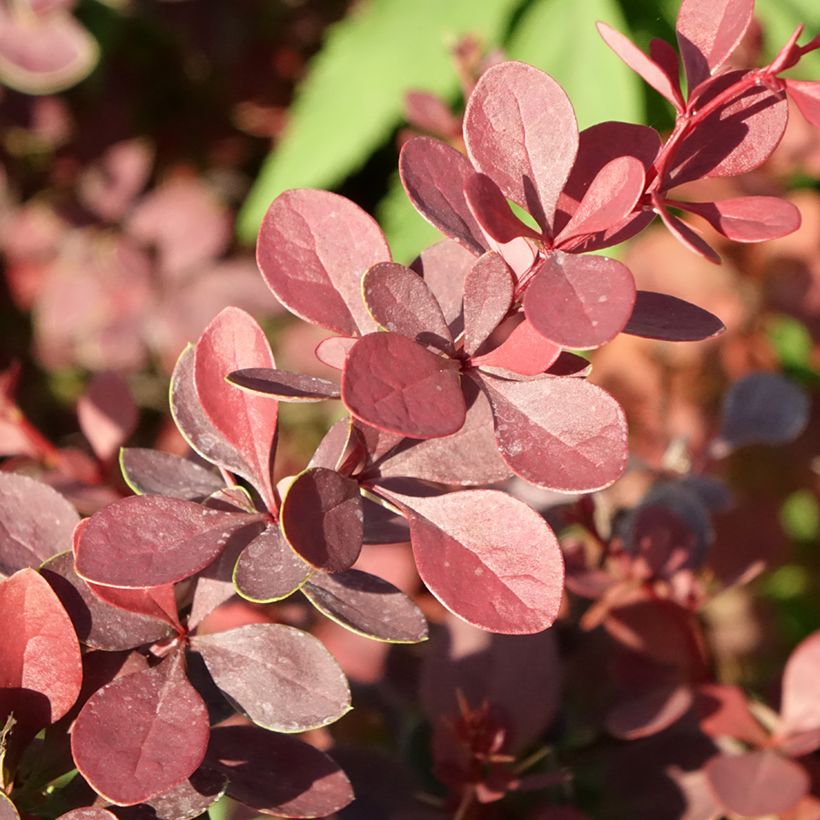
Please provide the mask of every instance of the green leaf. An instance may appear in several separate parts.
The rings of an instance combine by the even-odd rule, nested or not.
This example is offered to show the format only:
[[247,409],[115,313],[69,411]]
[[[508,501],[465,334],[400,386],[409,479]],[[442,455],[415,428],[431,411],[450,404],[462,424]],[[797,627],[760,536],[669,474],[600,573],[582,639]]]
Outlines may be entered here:
[[627,25],[618,3],[612,0],[534,0],[519,20],[507,44],[508,57],[529,63],[547,72],[561,84],[572,102],[581,129],[601,121],[618,120],[640,123],[644,121],[643,96],[639,78],[603,43],[594,24],[599,19],[628,35]]
[[781,315],[772,318],[769,322],[767,328],[768,335],[780,363],[784,367],[802,369],[810,369],[813,343],[811,336],[804,324],[791,316]]
[[[803,24],[805,28],[800,40],[803,44],[820,31],[820,4],[815,0],[759,0],[755,8],[755,15],[762,25],[764,33],[765,53],[768,58],[772,58],[783,45],[799,24]],[[820,52],[815,51],[802,59],[796,70],[790,73],[797,77],[815,81],[820,75]]]
[[291,108],[288,128],[273,152],[269,156],[239,215],[238,229],[241,238],[252,242],[268,204],[282,191],[292,187],[333,187],[363,164],[374,148],[383,143],[402,119],[404,92],[417,87],[449,98],[455,94],[459,83],[447,47],[469,32],[491,44],[498,40],[510,15],[521,0],[372,0],[330,29],[324,47],[314,59],[308,76],[301,86]]

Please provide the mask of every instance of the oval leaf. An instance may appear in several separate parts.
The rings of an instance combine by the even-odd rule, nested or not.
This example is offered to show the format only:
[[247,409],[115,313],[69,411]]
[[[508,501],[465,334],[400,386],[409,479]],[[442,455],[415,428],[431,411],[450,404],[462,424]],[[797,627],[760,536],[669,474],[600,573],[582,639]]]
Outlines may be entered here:
[[702,308],[671,295],[647,291],[637,291],[632,314],[622,332],[647,338],[671,341],[698,341],[718,335],[726,330],[720,319]]
[[512,272],[498,253],[487,253],[478,259],[467,275],[464,282],[464,352],[468,355],[473,355],[506,316],[512,305],[515,288],[515,282]]
[[758,196],[749,196],[713,202],[694,203],[690,202],[676,202],[676,206],[701,216],[717,231],[728,238],[740,242],[757,242],[780,238],[794,232],[800,227],[801,219],[799,210],[791,203],[778,197]]
[[143,448],[123,448],[120,452],[120,465],[124,480],[135,493],[142,495],[157,495],[195,501],[200,501],[224,488],[225,482],[217,472],[197,462],[169,453]]
[[332,382],[317,377],[266,368],[248,368],[232,372],[228,376],[229,382],[251,392],[271,396],[281,401],[309,402],[340,398],[339,388]]

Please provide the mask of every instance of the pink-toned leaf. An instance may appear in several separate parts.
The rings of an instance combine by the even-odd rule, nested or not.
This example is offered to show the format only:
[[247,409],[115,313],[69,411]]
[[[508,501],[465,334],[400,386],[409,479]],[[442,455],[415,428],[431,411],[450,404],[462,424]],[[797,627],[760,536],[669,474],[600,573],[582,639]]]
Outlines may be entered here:
[[134,588],[174,583],[195,574],[217,558],[234,532],[258,520],[259,516],[211,509],[193,502],[156,496],[137,496],[122,499],[104,508],[89,519],[76,545],[76,569],[80,576],[97,584]]
[[780,238],[794,232],[800,227],[801,219],[799,210],[792,203],[778,197],[758,196],[750,196],[712,202],[675,202],[675,206],[696,214],[705,220],[720,233],[730,239],[740,242],[757,242]]
[[318,344],[315,350],[315,354],[318,360],[328,366],[340,370],[344,368],[345,361],[348,353],[357,340],[357,337],[331,337],[324,340]]
[[803,767],[771,750],[761,750],[735,756],[718,755],[706,763],[704,771],[716,798],[730,812],[745,816],[759,817],[769,815],[780,815],[794,807],[810,790],[810,777]]
[[472,253],[482,254],[486,246],[481,229],[467,204],[464,193],[465,185],[474,171],[466,157],[446,143],[429,137],[414,137],[402,147],[399,160],[399,171],[402,183],[413,205],[425,219],[447,236],[455,240]]
[[201,501],[224,487],[224,481],[217,472],[195,461],[164,452],[141,448],[123,448],[120,453],[120,464],[124,480],[135,493],[142,495],[158,495],[180,499]]
[[543,518],[521,502],[501,492],[490,490],[458,491],[441,496],[415,497],[391,491],[386,496],[401,508],[410,525],[411,541],[419,574],[432,593],[451,611],[469,623],[492,632],[511,634],[531,634],[549,627],[557,615],[563,591],[563,562],[557,540]]
[[90,806],[71,810],[59,816],[58,820],[117,820],[117,815],[104,808]]
[[471,212],[485,234],[496,243],[505,244],[524,236],[541,240],[541,235],[522,222],[512,211],[502,191],[490,177],[484,174],[474,174],[467,178],[464,189],[464,195]]
[[269,732],[250,726],[223,726],[213,729],[207,755],[208,763],[226,775],[229,781],[228,794],[235,800],[263,813],[292,818],[325,817],[341,810],[353,800],[353,792],[347,776],[330,757],[317,749],[295,738]]
[[251,316],[237,308],[227,307],[217,316],[203,333],[195,348],[194,365],[194,379],[199,400],[210,421],[230,445],[236,449],[251,469],[253,482],[271,509],[275,508],[275,497],[272,484],[271,469],[277,428],[278,404],[270,399],[240,390],[224,380],[229,373],[246,368],[275,368],[274,359],[263,331]]
[[749,708],[748,701],[742,690],[736,686],[721,684],[705,684],[698,687],[696,694],[695,706],[701,730],[712,738],[731,737],[754,746],[762,746],[767,743],[768,735],[761,725],[753,716]]
[[313,572],[312,567],[296,554],[282,534],[280,528],[273,524],[248,544],[238,557],[233,573],[233,582],[237,591],[242,597],[257,603],[266,603],[280,600],[288,596],[301,587]]
[[820,126],[820,82],[803,81],[788,79],[786,83],[787,92],[795,103],[802,114],[809,123],[815,126]]
[[678,111],[682,112],[685,106],[677,82],[677,77],[673,80],[665,66],[660,66],[654,56],[650,57],[640,50],[624,35],[602,22],[597,22],[597,28],[602,38],[611,49],[634,71],[648,84],[669,101]]
[[411,90],[404,95],[404,104],[405,118],[414,127],[432,134],[441,136],[458,135],[460,131],[460,120],[452,112],[448,106],[440,97],[425,91]]
[[337,720],[350,709],[350,693],[346,679],[339,666],[320,641],[309,634],[292,627],[276,624],[253,624],[214,634],[191,638],[192,648],[201,654],[210,673],[218,687],[236,703],[254,723],[276,732],[297,732],[324,726]]
[[0,723],[4,723],[12,712],[25,733],[31,732],[31,738],[38,730],[64,717],[79,696],[82,680],[82,668],[79,645],[71,620],[46,580],[34,570],[26,568],[0,582],[0,622],[3,626],[3,637],[0,643]]
[[280,401],[303,402],[321,401],[340,397],[339,388],[333,382],[317,377],[266,368],[247,368],[231,372],[227,377],[229,382],[251,392],[271,396]]
[[488,351],[479,350],[479,355],[471,357],[471,364],[486,370],[490,368],[499,370],[505,375],[509,373],[515,375],[532,376],[544,373],[556,360],[561,352],[560,347],[540,334],[520,311],[509,317],[498,326],[483,348],[491,347]]
[[724,332],[726,328],[718,318],[704,309],[671,295],[646,291],[637,291],[633,311],[622,332],[641,337],[671,341],[698,341],[716,336]]
[[404,336],[388,332],[369,334],[358,341],[349,352],[342,380],[342,398],[347,409],[355,416],[365,422],[385,430],[414,438],[432,438],[450,435],[460,429],[465,419],[466,409],[461,389],[457,362],[434,354]]
[[73,531],[80,519],[74,508],[65,498],[50,487],[26,476],[0,471],[0,574],[8,575],[27,567],[37,567],[44,561],[56,554],[70,548]]
[[305,470],[291,484],[283,500],[281,508],[281,527],[287,541],[295,552],[313,567],[330,572],[339,572],[350,568],[357,559],[361,549],[363,534],[363,519],[359,487],[356,481],[328,468],[318,467]]
[[790,754],[808,754],[820,745],[820,693],[817,686],[818,676],[820,672],[820,632],[816,632],[802,641],[791,654],[787,662],[783,675],[781,712],[782,722],[777,731],[780,746],[787,748]]
[[632,740],[656,734],[669,726],[682,717],[692,704],[692,692],[689,686],[673,684],[635,693],[631,698],[620,701],[608,712],[605,723],[607,731],[616,737],[628,740]]
[[54,591],[70,618],[80,642],[92,648],[113,652],[130,649],[169,637],[174,632],[167,620],[135,614],[106,603],[93,593],[86,582],[75,574],[73,553],[65,552],[47,561],[41,569],[41,573]]
[[628,268],[616,260],[601,256],[581,256],[556,252],[548,257],[535,275],[525,294],[524,309],[527,318],[538,333],[559,346],[582,349],[595,348],[609,341],[623,329],[632,313],[636,293],[634,280]]
[[182,783],[198,768],[204,757],[210,735],[206,705],[185,677],[183,655],[179,650],[158,666],[118,678],[98,691],[89,699],[74,723],[71,735],[72,756],[81,774],[100,795],[116,805],[134,805],[150,799]]
[[434,347],[447,353],[453,353],[453,339],[440,307],[423,278],[415,272],[397,263],[388,262],[375,265],[366,272],[362,281],[362,292],[365,303],[374,320],[384,329],[407,337],[424,346]]
[[[4,792],[0,792],[0,820],[20,820],[20,816],[14,804],[8,796]],[[109,820],[114,820],[113,814],[111,815]],[[103,818],[99,818],[99,820],[103,820]]]
[[669,212],[665,207],[660,207],[659,212],[665,225],[670,232],[682,245],[698,255],[715,264],[720,264],[721,260],[717,253],[694,228]]
[[495,253],[487,253],[478,259],[464,280],[464,352],[468,355],[473,355],[506,316],[512,304],[515,287],[513,275],[501,256]]
[[516,62],[505,62],[492,67],[483,74],[469,99],[465,114],[464,135],[468,153],[477,169],[491,178],[507,197],[526,209],[547,233],[551,233],[555,207],[573,164],[578,146],[578,132],[574,111],[565,93],[553,79],[532,66]]
[[682,0],[676,23],[677,39],[686,75],[689,94],[724,63],[741,41],[752,20],[754,0]]
[[503,458],[515,473],[529,482],[561,492],[591,492],[610,485],[623,473],[627,458],[627,429],[624,414],[617,402],[605,391],[581,379],[546,377],[532,381],[506,381],[484,375],[480,378],[492,405],[497,441]]
[[78,402],[77,411],[80,428],[90,443],[97,457],[104,462],[114,457],[123,443],[135,430],[138,420],[138,410],[126,381],[122,376],[112,372],[99,372],[92,377],[86,390]]
[[271,205],[261,225],[257,247],[257,260],[265,280],[280,302],[299,317],[341,334],[354,335],[375,330],[375,325],[361,301],[360,280],[364,272],[376,263],[390,260],[390,252],[383,234],[374,219],[352,202],[336,194],[318,190],[296,189],[283,192]]

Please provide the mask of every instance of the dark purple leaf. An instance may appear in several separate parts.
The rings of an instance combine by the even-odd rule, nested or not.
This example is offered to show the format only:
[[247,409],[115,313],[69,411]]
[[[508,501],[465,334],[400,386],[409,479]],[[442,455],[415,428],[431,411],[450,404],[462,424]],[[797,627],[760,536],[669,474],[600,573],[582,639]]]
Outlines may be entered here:
[[224,481],[216,471],[194,461],[169,453],[142,448],[123,448],[120,452],[120,464],[124,480],[135,493],[142,495],[158,495],[186,500],[201,501],[224,487]]
[[196,636],[191,639],[191,647],[203,656],[206,665],[216,684],[256,724],[276,732],[296,732],[324,726],[337,720],[350,709],[350,691],[342,670],[320,641],[311,635],[292,627],[276,624],[252,624],[212,635]]
[[311,402],[339,398],[340,394],[337,385],[325,379],[307,375],[266,368],[247,368],[230,373],[227,378],[229,382],[251,392],[271,396],[281,401],[300,402]]
[[464,194],[470,210],[485,234],[497,243],[506,244],[519,237],[530,237],[540,241],[541,235],[523,223],[518,217],[514,215],[506,198],[501,190],[491,178],[484,174],[474,174],[465,181]]
[[512,273],[501,256],[495,253],[488,253],[479,258],[464,280],[464,352],[471,356],[476,352],[506,316],[512,305],[515,288],[515,281]]
[[794,232],[800,227],[801,219],[799,210],[791,203],[778,197],[750,196],[712,202],[674,202],[675,206],[696,214],[706,220],[717,231],[728,238],[740,242],[759,242],[780,238]]
[[647,338],[671,341],[698,341],[716,336],[724,332],[726,328],[718,318],[704,309],[671,295],[646,291],[637,291],[632,314],[623,330],[626,333]]
[[364,524],[364,545],[409,543],[410,538],[409,529],[404,518],[394,513],[381,504],[363,496],[362,501]]
[[423,614],[409,598],[391,584],[376,576],[356,570],[350,570],[346,572],[333,574],[317,573],[302,588],[302,592],[317,609],[340,625],[356,633],[372,639],[393,643],[417,643],[427,638],[427,625]]
[[257,261],[267,283],[279,300],[296,316],[341,334],[356,335],[377,329],[361,301],[360,280],[365,270],[379,262],[390,260],[390,252],[381,230],[373,218],[352,202],[336,194],[318,190],[298,189],[284,192],[271,205],[262,223],[257,246]]
[[85,391],[78,401],[77,414],[80,428],[92,447],[96,456],[102,461],[108,461],[116,455],[120,447],[134,431],[138,422],[138,410],[126,380],[121,376],[113,372],[99,372],[92,377]]
[[94,789],[107,800],[118,805],[134,805],[151,799],[184,782],[202,763],[208,743],[209,729],[207,708],[185,676],[183,654],[178,651],[158,666],[118,678],[92,695],[75,721],[71,735],[72,755],[79,771]]

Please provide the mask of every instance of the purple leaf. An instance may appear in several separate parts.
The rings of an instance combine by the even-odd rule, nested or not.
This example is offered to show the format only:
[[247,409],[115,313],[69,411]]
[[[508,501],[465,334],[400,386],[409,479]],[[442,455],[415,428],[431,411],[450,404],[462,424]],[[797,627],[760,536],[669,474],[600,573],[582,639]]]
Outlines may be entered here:
[[104,508],[90,518],[76,546],[76,570],[81,577],[101,585],[139,588],[174,583],[195,574],[216,559],[233,533],[261,517],[254,515],[210,509],[193,502],[156,496],[137,496],[122,499]]
[[492,347],[488,352],[479,351],[480,355],[472,356],[470,363],[485,370],[488,368],[499,369],[504,376],[508,373],[515,375],[530,376],[541,374],[555,362],[561,352],[560,347],[537,332],[531,323],[519,312],[509,317],[498,327],[484,347]]
[[802,114],[809,123],[815,126],[820,126],[820,82],[803,81],[788,79],[786,83],[787,91]]
[[275,401],[238,389],[224,380],[229,373],[246,368],[275,368],[275,363],[264,333],[251,316],[238,308],[228,307],[218,314],[202,334],[195,348],[194,365],[194,379],[199,400],[210,421],[230,445],[236,449],[252,471],[252,482],[260,492],[270,509],[275,509],[275,496],[272,485],[271,468],[277,428],[278,405]]
[[417,643],[427,639],[427,624],[423,614],[413,602],[397,588],[379,577],[355,569],[336,574],[318,573],[311,578],[301,590],[307,599],[321,612],[343,627],[365,637],[390,643]]
[[477,255],[483,253],[486,246],[481,229],[467,204],[464,194],[465,184],[474,171],[466,157],[446,143],[429,137],[413,137],[402,148],[399,160],[399,171],[402,183],[413,205],[425,219],[447,236],[457,241],[469,251]]
[[228,794],[235,800],[263,813],[292,818],[325,817],[341,810],[353,800],[353,791],[345,774],[331,758],[314,747],[286,735],[272,733],[250,726],[223,726],[213,729],[207,755],[208,762],[229,777]]
[[704,219],[717,231],[728,238],[738,242],[757,242],[780,238],[794,232],[800,227],[801,219],[799,210],[791,203],[778,197],[758,196],[749,196],[713,202],[675,202],[674,206],[696,214]]
[[194,461],[168,453],[142,448],[123,448],[120,452],[120,464],[124,480],[135,493],[142,495],[158,495],[186,500],[201,501],[224,487],[224,481],[217,472]]
[[385,430],[414,438],[432,438],[449,435],[460,429],[465,419],[466,409],[460,385],[458,363],[451,359],[436,355],[403,336],[393,333],[372,333],[357,341],[348,355],[342,381],[342,398],[347,409],[355,416],[365,422]]
[[99,372],[92,377],[86,390],[80,398],[77,407],[78,422],[83,433],[91,445],[97,458],[104,462],[114,458],[123,442],[135,431],[138,420],[138,410],[126,380],[121,376],[112,372]]
[[605,391],[581,379],[548,377],[526,382],[506,381],[484,375],[480,378],[492,405],[497,441],[503,458],[514,472],[531,483],[561,492],[591,492],[610,485],[623,473],[627,458],[627,428],[623,412],[617,402]]
[[118,678],[92,695],[75,721],[71,735],[72,753],[79,772],[99,794],[112,803],[119,805],[133,805],[146,801],[184,782],[199,766],[204,758],[209,736],[208,714],[204,703],[184,675],[182,653],[178,651],[158,666]]
[[433,347],[449,354],[453,353],[453,339],[440,307],[423,278],[413,271],[397,263],[388,262],[375,265],[366,272],[362,281],[362,294],[366,305],[373,318],[382,328],[409,338],[421,345]]
[[378,262],[390,261],[390,252],[381,230],[373,218],[352,202],[336,194],[317,190],[297,189],[284,192],[271,205],[262,223],[257,246],[257,260],[265,280],[278,299],[295,315],[338,333],[351,336],[375,330],[375,325],[361,301],[360,280],[363,272]]
[[479,224],[484,233],[496,243],[505,244],[519,237],[530,237],[538,240],[542,239],[541,235],[523,223],[512,211],[502,191],[491,178],[484,174],[474,174],[465,181],[464,195],[471,212]]
[[507,315],[512,305],[515,288],[514,277],[502,257],[495,253],[487,253],[478,259],[465,278],[464,285],[464,352],[468,355],[473,355]]
[[209,671],[218,687],[240,707],[254,723],[276,732],[297,732],[324,726],[342,717],[350,708],[350,694],[346,678],[336,662],[320,641],[309,634],[292,627],[276,624],[253,624],[215,634],[192,637],[191,647],[201,654]]
[[419,574],[426,585],[445,607],[469,623],[492,632],[528,635],[550,627],[557,615],[563,591],[563,562],[557,540],[543,518],[521,502],[501,492],[490,490],[458,491],[441,496],[411,497],[378,487],[378,492],[400,506],[410,526],[412,546]]
[[74,508],[65,498],[50,487],[26,476],[0,471],[0,574],[8,575],[27,567],[37,567],[44,561],[56,554],[70,548],[74,528],[80,519]]
[[300,402],[312,402],[340,398],[339,388],[333,382],[317,377],[267,368],[247,368],[231,372],[227,377],[229,382],[251,392],[271,396],[281,401]]
[[464,133],[466,147],[475,167],[494,181],[506,196],[531,213],[545,232],[551,234],[555,207],[575,159],[578,146],[578,129],[573,109],[565,93],[553,79],[532,66],[516,62],[505,62],[492,67],[482,75],[468,102],[465,114]]
[[585,349],[595,348],[611,340],[624,328],[631,314],[635,300],[635,285],[631,272],[621,262],[602,256],[581,256],[555,252],[548,257],[535,275],[525,294],[524,309],[527,318],[536,330],[548,340],[562,347]]
[[671,295],[646,291],[637,291],[633,312],[622,332],[642,337],[670,341],[699,341],[716,336],[724,332],[726,328],[718,318],[704,309]]

